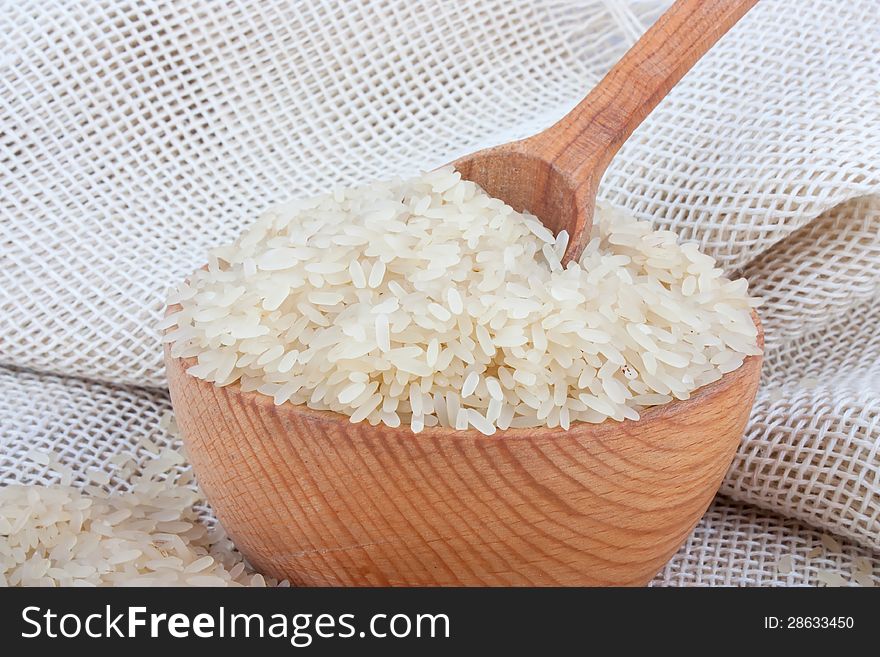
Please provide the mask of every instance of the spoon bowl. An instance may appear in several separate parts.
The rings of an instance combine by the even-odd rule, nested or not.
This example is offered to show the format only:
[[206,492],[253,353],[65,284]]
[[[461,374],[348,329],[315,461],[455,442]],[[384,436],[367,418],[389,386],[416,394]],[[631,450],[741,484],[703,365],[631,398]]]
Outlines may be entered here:
[[761,356],[747,357],[742,366],[681,400],[645,410],[639,421],[576,423],[569,430],[542,428],[504,430],[487,437],[477,431],[430,427],[415,436],[408,428],[350,422],[348,416],[286,403],[276,407],[271,397],[241,390],[237,383],[221,388],[185,373],[195,360],[172,357],[166,347],[166,368],[176,418],[195,474],[220,521],[243,554],[260,571],[296,585],[350,586],[515,585],[532,586],[645,585],[683,542],[711,502],[739,444],[759,384]]

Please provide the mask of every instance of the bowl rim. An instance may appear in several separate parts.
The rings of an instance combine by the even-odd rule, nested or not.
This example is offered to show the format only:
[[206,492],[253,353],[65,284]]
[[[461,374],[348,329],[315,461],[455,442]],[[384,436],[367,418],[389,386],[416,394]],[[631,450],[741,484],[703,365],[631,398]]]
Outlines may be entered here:
[[[628,433],[637,427],[659,420],[668,420],[671,416],[698,406],[727,391],[741,379],[751,374],[760,377],[765,345],[763,326],[757,312],[753,307],[751,315],[757,329],[757,345],[763,352],[758,355],[747,356],[740,367],[722,375],[720,379],[696,389],[686,400],[675,399],[663,404],[649,407],[641,413],[639,420],[616,421],[609,418],[600,423],[574,422],[567,431],[559,427],[537,427],[498,429],[491,435],[486,435],[476,429],[459,430],[440,426],[424,427],[421,432],[415,434],[407,424],[393,427],[382,424],[372,425],[366,423],[367,427],[381,432],[388,437],[400,437],[414,439],[485,441],[535,440],[538,436],[556,439],[566,436],[577,438],[586,436],[597,437],[611,433]],[[242,392],[239,379],[225,386],[218,386],[213,382],[198,378],[188,373],[188,369],[197,363],[196,357],[171,357],[170,343],[164,343],[165,362],[176,361],[181,369],[181,375],[194,383],[238,398],[242,406],[255,406],[277,413],[293,413],[317,424],[338,426],[343,431],[366,422],[351,423],[350,416],[334,411],[314,409],[302,404],[284,403],[276,406],[272,397],[256,391]],[[170,315],[179,304],[166,305],[164,316]],[[162,331],[164,336],[170,328]]]

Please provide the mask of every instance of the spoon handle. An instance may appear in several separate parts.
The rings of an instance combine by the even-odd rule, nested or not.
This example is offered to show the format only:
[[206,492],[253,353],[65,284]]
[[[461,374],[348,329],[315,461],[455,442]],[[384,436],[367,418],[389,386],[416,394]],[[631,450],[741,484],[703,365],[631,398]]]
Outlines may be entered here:
[[538,152],[578,187],[578,192],[594,195],[606,167],[626,139],[691,67],[755,4],[758,0],[677,0],[573,110],[550,128],[526,140],[527,149]]

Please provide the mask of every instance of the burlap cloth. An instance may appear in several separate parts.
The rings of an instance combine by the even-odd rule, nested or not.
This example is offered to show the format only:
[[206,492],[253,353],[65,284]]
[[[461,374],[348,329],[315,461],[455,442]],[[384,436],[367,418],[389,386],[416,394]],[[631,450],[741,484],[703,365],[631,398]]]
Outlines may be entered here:
[[[268,201],[433,167],[466,152],[533,133],[564,114],[669,3],[619,0],[329,2],[8,0],[0,7],[0,481],[47,482],[53,477],[27,456],[34,446],[52,446],[75,468],[108,467],[106,455],[144,440],[167,440],[156,421],[168,405],[155,325],[167,287],[203,261],[206,248],[233,237]],[[768,336],[764,381],[746,435],[717,500],[689,541],[656,580],[668,584],[812,584],[823,568],[848,573],[854,559],[868,558],[880,567],[880,122],[880,18],[875,0],[763,0],[697,65],[626,144],[603,181],[601,197],[698,242],[729,271],[744,273],[767,303],[761,311]],[[843,549],[816,549],[822,534],[842,536]],[[793,572],[777,565],[790,554]]]

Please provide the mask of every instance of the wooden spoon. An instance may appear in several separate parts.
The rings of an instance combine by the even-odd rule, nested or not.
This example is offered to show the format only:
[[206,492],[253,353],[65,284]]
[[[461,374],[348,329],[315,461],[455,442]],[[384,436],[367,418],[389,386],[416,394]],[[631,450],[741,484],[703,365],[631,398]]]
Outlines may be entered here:
[[634,130],[682,77],[758,0],[678,0],[639,40],[579,104],[556,124],[533,137],[480,151],[457,160],[454,165],[464,178],[479,184],[492,196],[503,200],[517,210],[531,212],[555,233],[567,229],[570,239],[562,264],[579,258],[589,239],[598,185],[610,161]]

